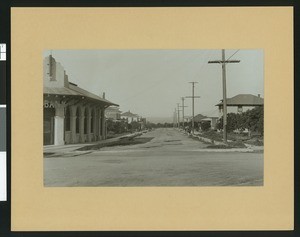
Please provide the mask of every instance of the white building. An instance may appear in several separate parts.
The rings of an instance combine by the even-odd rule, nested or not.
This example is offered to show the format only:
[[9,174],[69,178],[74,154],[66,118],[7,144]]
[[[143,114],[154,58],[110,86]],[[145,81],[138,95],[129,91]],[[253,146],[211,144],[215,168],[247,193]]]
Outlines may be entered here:
[[139,120],[140,116],[136,114],[131,113],[130,110],[121,114],[121,119],[125,119],[128,123],[135,122],[133,121],[138,122],[139,122]]
[[114,106],[110,107],[109,107],[105,110],[105,114],[106,118],[116,120],[120,120],[121,118],[121,112],[118,107]]

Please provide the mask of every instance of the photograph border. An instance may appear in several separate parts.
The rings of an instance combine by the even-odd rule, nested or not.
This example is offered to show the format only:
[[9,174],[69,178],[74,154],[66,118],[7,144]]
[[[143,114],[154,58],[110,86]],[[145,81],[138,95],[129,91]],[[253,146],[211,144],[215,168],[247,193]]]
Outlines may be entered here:
[[[204,231],[200,232],[188,232],[188,234],[200,234],[204,236],[211,235],[211,234],[219,236],[240,236],[241,234],[245,236],[266,236],[271,233],[274,236],[289,236],[298,232],[299,223],[297,217],[299,213],[297,210],[297,201],[295,204],[295,212],[296,216],[295,223],[295,227],[296,231],[282,231],[276,232],[272,231],[264,232],[259,231],[227,232],[220,231],[218,232],[208,232]],[[59,236],[79,236],[84,234],[86,236],[96,236],[97,234],[102,233],[110,235],[117,234],[117,232],[81,232],[83,231],[75,232],[70,231],[64,232],[58,232],[54,233],[48,232],[32,232],[22,232],[25,237],[26,235],[31,236]],[[5,210],[2,213],[6,214],[6,216],[10,217],[10,211],[8,205],[10,206],[11,202],[11,198],[13,195],[13,191],[10,186],[11,182],[10,175],[11,161],[12,160],[8,160],[8,200],[5,204],[1,203],[0,210]],[[6,224],[3,229],[1,225],[0,234],[2,230],[2,232],[8,234],[11,236],[21,233],[21,232],[10,232],[9,227],[10,220],[6,220]],[[295,158],[295,164],[294,168],[296,176],[295,177],[296,197],[298,196],[299,180],[299,176],[296,170],[298,163]],[[262,5],[256,3],[253,5],[263,6],[268,5],[268,6],[273,6],[277,4],[286,6],[288,2],[278,1],[276,2],[269,2],[270,5],[266,2]],[[10,91],[10,82],[8,79],[7,87],[7,92],[8,104],[12,103],[11,102]],[[45,0],[43,7],[48,6],[60,6],[59,5],[58,1],[49,3],[47,4]],[[8,112],[8,122],[7,127],[10,127],[11,123],[10,119],[12,119],[10,112],[12,112],[9,105]],[[16,5],[16,1],[13,6],[18,7],[24,6],[24,2],[18,0]],[[198,6],[225,6],[220,3],[214,5],[210,2],[203,5]],[[165,232],[171,235],[179,235],[183,234],[183,232]],[[10,141],[12,133],[8,130],[7,141]],[[8,158],[10,159],[12,150],[8,146]],[[152,234],[157,234],[157,232],[147,232],[149,233],[142,232],[143,235]],[[7,34],[3,39],[8,42],[10,37]],[[295,83],[294,92],[299,87],[299,83]],[[8,55],[8,68],[10,68],[10,55]],[[296,51],[295,56],[299,57],[299,47]],[[61,6],[65,6],[68,4],[65,2],[60,2]],[[239,6],[250,5],[245,3],[240,5],[236,4],[233,6]],[[295,156],[296,158],[299,151],[295,150]],[[41,4],[40,2],[32,5],[38,6]],[[6,13],[6,22],[7,24],[8,15],[10,15]],[[295,68],[295,78],[298,73]],[[131,233],[133,234],[137,232],[127,232],[127,234]],[[295,108],[297,104],[297,100],[295,100]],[[295,117],[297,114],[297,110],[295,109]],[[8,72],[8,78],[10,77],[10,72]],[[296,30],[294,36],[298,34]],[[296,135],[296,141],[298,141],[297,134]],[[90,2],[91,5],[96,4]],[[288,4],[288,6],[292,6],[292,4]],[[75,5],[79,3],[77,1]],[[7,46],[10,46],[9,42]],[[13,205],[11,209],[14,209]],[[295,124],[296,128],[298,126]],[[25,4],[27,7],[29,6]]]

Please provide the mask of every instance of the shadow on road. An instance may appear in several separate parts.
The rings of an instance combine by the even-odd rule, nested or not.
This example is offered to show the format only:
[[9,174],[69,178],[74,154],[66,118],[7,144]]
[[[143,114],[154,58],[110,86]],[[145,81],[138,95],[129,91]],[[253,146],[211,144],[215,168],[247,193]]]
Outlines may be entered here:
[[116,141],[112,141],[107,143],[102,143],[86,146],[82,147],[76,150],[81,151],[94,150],[98,150],[104,147],[123,146],[130,145],[143,144],[148,142],[152,140],[155,137],[136,137],[132,139],[128,138],[126,139],[120,139]]

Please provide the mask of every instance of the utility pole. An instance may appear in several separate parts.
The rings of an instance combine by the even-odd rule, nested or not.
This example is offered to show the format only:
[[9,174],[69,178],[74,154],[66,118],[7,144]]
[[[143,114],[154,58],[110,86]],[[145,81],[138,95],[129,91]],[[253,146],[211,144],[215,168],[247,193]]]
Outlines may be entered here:
[[223,139],[224,143],[227,143],[227,107],[226,82],[226,64],[229,63],[238,63],[241,61],[239,60],[225,60],[225,49],[222,49],[222,60],[216,60],[207,62],[210,63],[218,63],[222,65],[222,76],[223,94]]
[[182,108],[182,125],[184,129],[184,108],[187,107],[189,107],[184,105],[184,99],[186,98],[182,97],[181,96],[182,104],[180,107]]
[[182,110],[179,110],[179,106],[180,108],[179,103],[177,103],[177,117],[178,129],[180,126],[180,111]]
[[177,116],[176,107],[173,114],[173,127],[176,127],[176,120]]
[[195,83],[199,83],[197,82],[188,82],[192,84],[192,96],[186,96],[186,98],[192,98],[192,134],[194,134],[194,99],[196,98],[200,98],[200,96],[194,96],[194,91]]

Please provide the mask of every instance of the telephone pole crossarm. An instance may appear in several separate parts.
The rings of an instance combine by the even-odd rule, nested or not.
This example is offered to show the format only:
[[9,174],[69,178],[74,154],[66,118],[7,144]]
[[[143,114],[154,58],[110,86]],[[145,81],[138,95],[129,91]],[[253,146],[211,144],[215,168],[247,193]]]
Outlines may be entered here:
[[216,63],[217,63],[221,64],[225,62],[226,63],[238,63],[241,61],[239,60],[226,60],[228,61],[224,60],[226,61],[218,60],[211,60],[213,61],[208,61],[209,64]]

